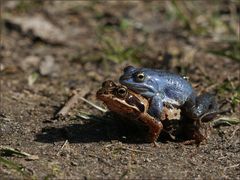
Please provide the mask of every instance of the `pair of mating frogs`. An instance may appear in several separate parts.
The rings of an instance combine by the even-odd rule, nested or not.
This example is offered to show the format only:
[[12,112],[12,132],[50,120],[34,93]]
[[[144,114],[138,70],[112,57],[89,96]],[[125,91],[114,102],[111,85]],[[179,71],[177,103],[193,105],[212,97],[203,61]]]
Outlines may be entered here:
[[[97,93],[97,98],[104,102],[110,110],[124,117],[139,120],[149,127],[149,141],[155,144],[159,135],[164,128],[162,122],[166,120],[177,119],[188,125],[190,124],[195,125],[197,124],[195,133],[192,134],[192,138],[201,139],[197,141],[202,142],[201,135],[198,130],[198,126],[201,121],[208,121],[212,119],[217,115],[218,111],[214,96],[207,93],[197,96],[195,91],[186,79],[176,74],[165,71],[146,68],[136,68],[132,66],[128,66],[124,70],[123,74],[119,80],[121,84],[117,84],[109,80],[104,82],[101,89]],[[187,131],[191,130],[185,129]]]

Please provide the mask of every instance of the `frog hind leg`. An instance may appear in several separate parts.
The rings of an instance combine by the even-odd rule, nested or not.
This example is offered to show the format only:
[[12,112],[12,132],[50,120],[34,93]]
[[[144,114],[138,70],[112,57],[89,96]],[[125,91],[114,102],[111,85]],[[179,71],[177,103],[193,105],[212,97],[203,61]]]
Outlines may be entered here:
[[199,110],[201,114],[200,119],[201,121],[206,122],[212,120],[219,112],[217,103],[215,99],[214,95],[207,93],[205,93],[199,96],[198,96],[196,100],[198,112]]
[[219,112],[217,104],[213,95],[208,93],[205,93],[201,95],[196,97],[193,96],[185,103],[184,108],[185,115],[192,119],[198,119],[204,122],[206,122],[212,120]]

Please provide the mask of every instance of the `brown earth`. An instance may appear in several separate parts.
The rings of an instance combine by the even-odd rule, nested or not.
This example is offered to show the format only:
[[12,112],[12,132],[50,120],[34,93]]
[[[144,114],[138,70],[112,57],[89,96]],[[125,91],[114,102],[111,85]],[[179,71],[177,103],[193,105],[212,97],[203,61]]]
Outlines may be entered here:
[[[10,164],[0,159],[0,173],[1,177],[24,178],[48,178],[93,179],[97,178],[112,179],[164,178],[168,179],[203,178],[217,179],[221,178],[240,179],[240,130],[239,125],[213,127],[213,122],[208,123],[208,140],[198,147],[194,145],[187,146],[177,142],[165,141],[159,141],[160,147],[156,149],[153,145],[141,141],[141,130],[133,126],[122,124],[116,115],[112,122],[104,118],[103,113],[91,106],[81,101],[70,111],[70,115],[65,118],[53,119],[55,115],[68,99],[73,89],[80,89],[82,97],[102,107],[102,103],[96,100],[95,94],[104,80],[110,79],[117,81],[122,72],[123,68],[127,65],[165,69],[187,76],[199,93],[206,91],[213,92],[216,96],[219,104],[225,103],[221,110],[225,111],[222,116],[230,118],[239,118],[240,98],[240,77],[239,56],[216,55],[213,51],[231,51],[233,47],[224,38],[240,39],[230,27],[237,27],[239,21],[231,17],[233,9],[238,18],[240,14],[240,4],[223,1],[217,5],[209,3],[206,13],[205,4],[200,1],[196,2],[180,3],[176,1],[152,1],[148,3],[141,1],[128,1],[120,3],[113,1],[102,3],[94,1],[15,1],[1,1],[1,77],[0,141],[2,146],[7,146],[40,157],[35,160],[28,160],[22,157],[1,155],[0,157],[14,164]],[[95,116],[87,121],[78,115],[83,112]],[[218,13],[217,19],[212,18],[214,13]]]

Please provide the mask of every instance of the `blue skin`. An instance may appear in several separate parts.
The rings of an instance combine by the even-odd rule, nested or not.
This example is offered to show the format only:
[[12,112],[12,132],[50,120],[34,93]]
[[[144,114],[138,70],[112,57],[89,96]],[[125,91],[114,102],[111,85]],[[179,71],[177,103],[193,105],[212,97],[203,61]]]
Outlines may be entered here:
[[196,92],[192,87],[190,83],[182,77],[176,74],[165,71],[153,69],[145,68],[134,68],[133,66],[129,66],[124,69],[124,74],[119,78],[120,83],[126,86],[130,89],[140,94],[145,97],[150,99],[149,114],[159,119],[160,119],[162,110],[164,105],[176,106],[181,108],[184,115],[185,115],[191,119],[202,119],[205,121],[211,120],[216,114],[217,110],[217,105],[213,96],[207,93],[197,96]]

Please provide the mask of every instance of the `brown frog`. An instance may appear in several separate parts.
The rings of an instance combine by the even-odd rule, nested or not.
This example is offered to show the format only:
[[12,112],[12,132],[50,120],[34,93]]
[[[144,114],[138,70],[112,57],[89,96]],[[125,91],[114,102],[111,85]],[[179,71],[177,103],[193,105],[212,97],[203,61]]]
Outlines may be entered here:
[[[132,119],[143,122],[149,129],[149,135],[148,139],[149,141],[154,143],[154,145],[158,145],[157,144],[156,142],[159,136],[159,135],[163,128],[162,122],[161,121],[156,119],[148,114],[149,103],[147,99],[142,96],[131,91],[124,86],[123,85],[119,85],[110,80],[107,81],[105,81],[102,85],[102,89],[98,90],[96,95],[99,100],[103,101],[110,111],[112,111],[122,116],[127,118]],[[180,117],[180,111],[174,111],[173,109],[169,110],[169,108],[164,107],[163,113],[161,115],[161,120],[177,118]]]

